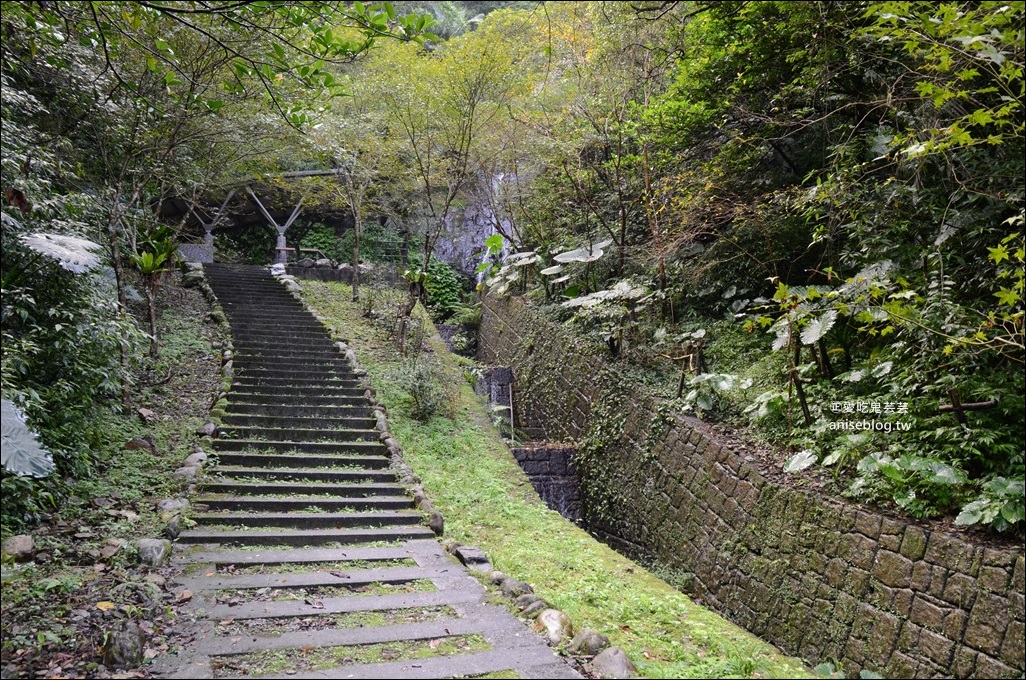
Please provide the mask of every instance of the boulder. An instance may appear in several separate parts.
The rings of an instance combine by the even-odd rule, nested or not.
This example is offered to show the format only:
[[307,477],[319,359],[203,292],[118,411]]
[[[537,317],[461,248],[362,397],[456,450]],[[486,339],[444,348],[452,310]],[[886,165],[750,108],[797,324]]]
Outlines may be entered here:
[[17,562],[25,562],[31,560],[35,552],[34,540],[28,535],[16,535],[6,538],[0,547],[0,552]]
[[533,590],[529,584],[512,578],[506,578],[500,586],[501,590],[506,597],[513,598],[519,597],[521,595],[533,592]]
[[155,422],[158,417],[156,413],[152,410],[148,408],[140,408],[137,410],[137,414],[142,422],[145,424],[149,424]]
[[155,566],[161,566],[167,561],[171,553],[171,544],[169,540],[163,539],[150,539],[140,539],[135,542],[135,546],[139,554],[139,560],[144,564]]
[[270,266],[270,272],[272,276],[280,276],[285,275],[286,271],[285,265],[281,263],[277,263]]
[[330,259],[324,258],[319,258],[314,262],[314,266],[318,268],[332,268],[332,263]]
[[162,513],[177,513],[190,507],[190,503],[187,499],[181,498],[177,498],[175,499],[167,499],[160,501],[155,504],[155,508]]
[[545,601],[539,599],[528,606],[522,611],[522,615],[527,618],[533,618],[537,616],[542,612],[550,608],[550,604]]
[[624,679],[633,677],[636,673],[636,667],[624,651],[618,647],[610,647],[600,653],[591,661],[590,666],[593,673],[601,678]]
[[539,613],[535,624],[535,628],[543,633],[551,644],[557,645],[570,638],[573,632],[571,623],[569,617],[564,613],[556,609],[548,608]]
[[516,598],[515,603],[517,609],[523,611],[528,607],[542,599],[531,593],[527,593]]
[[200,468],[197,466],[184,466],[173,471],[173,476],[177,479],[189,484],[196,483]]
[[186,262],[182,264],[184,272],[203,272],[203,264],[199,262]]
[[285,280],[284,283],[285,287],[288,292],[293,292],[297,293],[302,291],[302,286],[294,280]]
[[431,513],[428,525],[437,536],[442,536],[444,533],[444,521],[443,516],[438,512],[436,511]]
[[197,466],[201,466],[207,461],[207,454],[202,451],[191,453],[184,461],[183,466],[189,467],[190,466],[196,467]]
[[176,515],[167,522],[163,532],[166,537],[171,540],[177,539],[181,531],[181,519],[180,515]]
[[312,268],[315,263],[313,259],[309,258],[301,258],[295,265],[302,268]]
[[489,575],[489,579],[492,584],[498,585],[505,581],[507,577],[505,573],[498,570],[493,570]]
[[610,646],[610,641],[606,636],[591,628],[585,628],[577,633],[574,637],[569,646],[569,651],[573,653],[588,656],[595,656],[605,649]]
[[208,420],[201,427],[196,430],[196,434],[200,436],[213,436],[217,431],[217,427],[212,421]]
[[109,668],[133,668],[142,664],[145,644],[145,635],[138,625],[133,621],[125,621],[117,632],[107,635],[107,640],[103,652],[103,661],[105,666]]
[[144,435],[146,436],[133,438],[126,443],[124,447],[125,450],[143,450],[148,451],[152,454],[156,455],[156,448],[152,436],[148,435]]
[[340,263],[337,267],[338,271],[348,272],[352,272],[352,265],[348,263]]

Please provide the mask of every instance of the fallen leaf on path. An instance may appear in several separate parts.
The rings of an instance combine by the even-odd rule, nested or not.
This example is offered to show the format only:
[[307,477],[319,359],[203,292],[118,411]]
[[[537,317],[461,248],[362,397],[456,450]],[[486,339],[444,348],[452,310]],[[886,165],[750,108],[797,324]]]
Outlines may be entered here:
[[112,610],[117,606],[113,602],[107,601],[102,601],[97,603],[96,607],[102,611],[106,612]]

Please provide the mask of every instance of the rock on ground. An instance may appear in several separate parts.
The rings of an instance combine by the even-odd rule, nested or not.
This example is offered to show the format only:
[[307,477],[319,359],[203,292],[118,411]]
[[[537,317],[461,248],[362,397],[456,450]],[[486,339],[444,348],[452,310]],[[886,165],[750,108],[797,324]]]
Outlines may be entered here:
[[140,562],[153,566],[160,566],[167,561],[171,553],[171,542],[165,539],[139,539],[135,544],[139,554]]
[[549,608],[544,610],[538,615],[535,626],[544,633],[547,638],[553,645],[557,645],[572,636],[572,626],[569,617],[564,613],[556,609]]
[[16,535],[10,537],[3,541],[0,551],[5,555],[9,556],[17,562],[23,562],[31,559],[35,551],[34,541],[30,535]]
[[609,647],[594,658],[590,665],[593,672],[601,678],[624,679],[633,677],[636,673],[636,667],[624,651],[618,647]]

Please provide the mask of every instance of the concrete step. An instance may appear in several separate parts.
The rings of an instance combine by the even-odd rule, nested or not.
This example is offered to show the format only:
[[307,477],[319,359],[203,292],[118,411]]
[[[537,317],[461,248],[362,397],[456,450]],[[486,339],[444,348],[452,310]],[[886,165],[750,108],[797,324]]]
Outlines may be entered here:
[[294,350],[298,353],[309,351],[326,351],[337,352],[338,348],[334,342],[327,338],[318,338],[308,341],[297,339],[286,343],[279,339],[260,337],[240,338],[235,336],[233,343],[237,351],[248,351],[274,353]]
[[311,468],[345,466],[358,466],[369,469],[387,469],[390,463],[389,457],[370,455],[365,456],[351,455],[319,455],[297,454],[290,455],[278,454],[256,453],[217,452],[217,459],[221,466],[225,466],[281,468],[298,467],[305,469]]
[[299,529],[256,531],[249,530],[231,531],[189,530],[181,532],[178,542],[193,544],[221,544],[226,543],[255,546],[262,545],[281,545],[310,546],[334,543],[349,545],[433,537],[434,533],[429,528],[421,526],[368,529],[317,529],[303,530]]
[[317,394],[312,393],[304,394],[290,394],[255,391],[237,386],[232,390],[229,406],[241,407],[249,407],[272,408],[279,406],[310,408],[370,408],[366,399],[363,395],[364,390],[357,388]]
[[334,389],[357,389],[360,385],[360,381],[352,378],[336,378],[328,376],[309,378],[301,378],[266,376],[253,376],[249,374],[241,374],[233,379],[233,384],[242,387],[272,387],[283,392],[287,389],[311,389],[321,391],[326,391]]
[[251,415],[327,418],[331,419],[342,418],[372,418],[372,410],[369,406],[347,405],[307,405],[299,403],[273,403],[266,399],[264,403],[244,403],[230,402],[226,412],[231,415]]
[[350,483],[355,484],[396,482],[395,472],[388,470],[329,470],[314,468],[297,468],[238,467],[219,465],[207,469],[206,472],[213,478],[219,478],[224,481],[241,478],[266,479],[270,481],[301,481],[335,483]]
[[385,455],[386,451],[385,445],[378,441],[326,442],[300,442],[234,439],[215,439],[213,446],[215,452],[243,452],[260,453],[264,452],[285,453],[295,452],[325,455]]
[[244,566],[293,564],[297,565],[323,563],[353,561],[373,563],[379,561],[409,559],[417,554],[416,547],[425,546],[429,549],[433,549],[437,543],[433,540],[424,541],[420,540],[410,541],[398,547],[367,547],[338,549],[324,548],[249,551],[233,551],[229,549],[221,549],[213,551],[192,551],[181,556],[182,562],[216,565],[229,565]]
[[268,369],[307,370],[319,369],[323,367],[341,369],[352,372],[352,367],[338,351],[305,352],[301,353],[292,351],[270,352],[263,352],[255,354],[236,352],[234,359],[234,365],[241,368]]
[[308,429],[261,427],[230,425],[223,428],[220,434],[221,438],[254,440],[304,442],[326,442],[377,441],[380,433],[376,430],[368,429]]
[[245,427],[295,429],[307,430],[362,429],[374,429],[375,421],[369,417],[348,417],[342,416],[330,418],[281,416],[250,414],[231,414],[224,417],[222,429],[227,429],[240,426]]
[[204,504],[212,511],[236,511],[281,512],[300,511],[313,506],[329,512],[351,509],[355,511],[388,510],[409,509],[413,507],[413,499],[407,496],[384,496],[369,498],[348,498],[338,499],[320,498],[315,500],[307,498],[268,498],[237,496],[220,497],[197,496],[193,500],[194,504]]
[[338,498],[354,498],[393,497],[405,494],[405,488],[398,484],[375,483],[363,484],[342,484],[287,482],[246,483],[230,481],[203,481],[199,490],[206,494],[221,494],[257,496],[261,495],[290,496],[328,496]]
[[236,365],[235,375],[236,379],[261,380],[267,380],[346,381],[358,382],[358,378],[348,366],[326,366],[308,365],[304,367],[253,367],[245,365]]
[[353,528],[357,527],[366,528],[389,527],[416,525],[421,523],[420,513],[376,510],[371,512],[322,513],[300,512],[296,511],[273,513],[217,512],[195,513],[189,517],[201,527],[209,527],[213,525],[260,528],[269,527],[281,527],[307,529]]

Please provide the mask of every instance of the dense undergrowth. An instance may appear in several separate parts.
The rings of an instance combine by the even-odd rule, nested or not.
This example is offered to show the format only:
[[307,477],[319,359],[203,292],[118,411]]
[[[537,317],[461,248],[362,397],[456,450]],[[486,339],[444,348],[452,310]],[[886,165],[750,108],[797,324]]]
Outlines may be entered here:
[[491,423],[485,406],[474,394],[466,376],[473,367],[448,353],[421,307],[415,315],[419,322],[405,358],[395,350],[395,310],[404,297],[399,291],[374,290],[360,303],[353,303],[348,285],[307,281],[303,283],[303,299],[327,319],[335,334],[356,348],[361,364],[369,371],[379,397],[388,408],[390,428],[403,446],[405,458],[423,480],[424,487],[446,519],[446,536],[484,549],[498,568],[533,585],[536,593],[567,613],[576,627],[593,626],[627,651],[646,677],[799,677],[807,674],[802,666],[717,616],[693,604],[686,596],[599,542],[543,505]]
[[[42,440],[58,457],[60,475],[40,480],[5,475],[2,537],[23,531],[34,538],[35,549],[29,564],[2,564],[2,635],[0,657],[6,677],[107,677],[115,670],[102,668],[105,640],[125,621],[137,621],[147,635],[146,660],[166,652],[172,643],[168,636],[173,620],[173,596],[164,589],[160,570],[140,566],[133,541],[138,538],[160,536],[166,519],[155,508],[155,503],[183,491],[171,473],[191,451],[195,429],[203,422],[218,372],[219,356],[211,351],[211,343],[220,341],[213,327],[205,323],[208,306],[199,293],[168,284],[159,297],[164,312],[159,321],[164,341],[158,356],[132,392],[134,406],[151,409],[157,418],[145,425],[134,411],[124,412],[117,401],[96,404],[87,414],[76,415],[83,439],[88,442],[87,472],[75,477],[60,464],[62,440],[39,424]],[[155,448],[125,448],[126,442],[139,437],[150,437]]]

